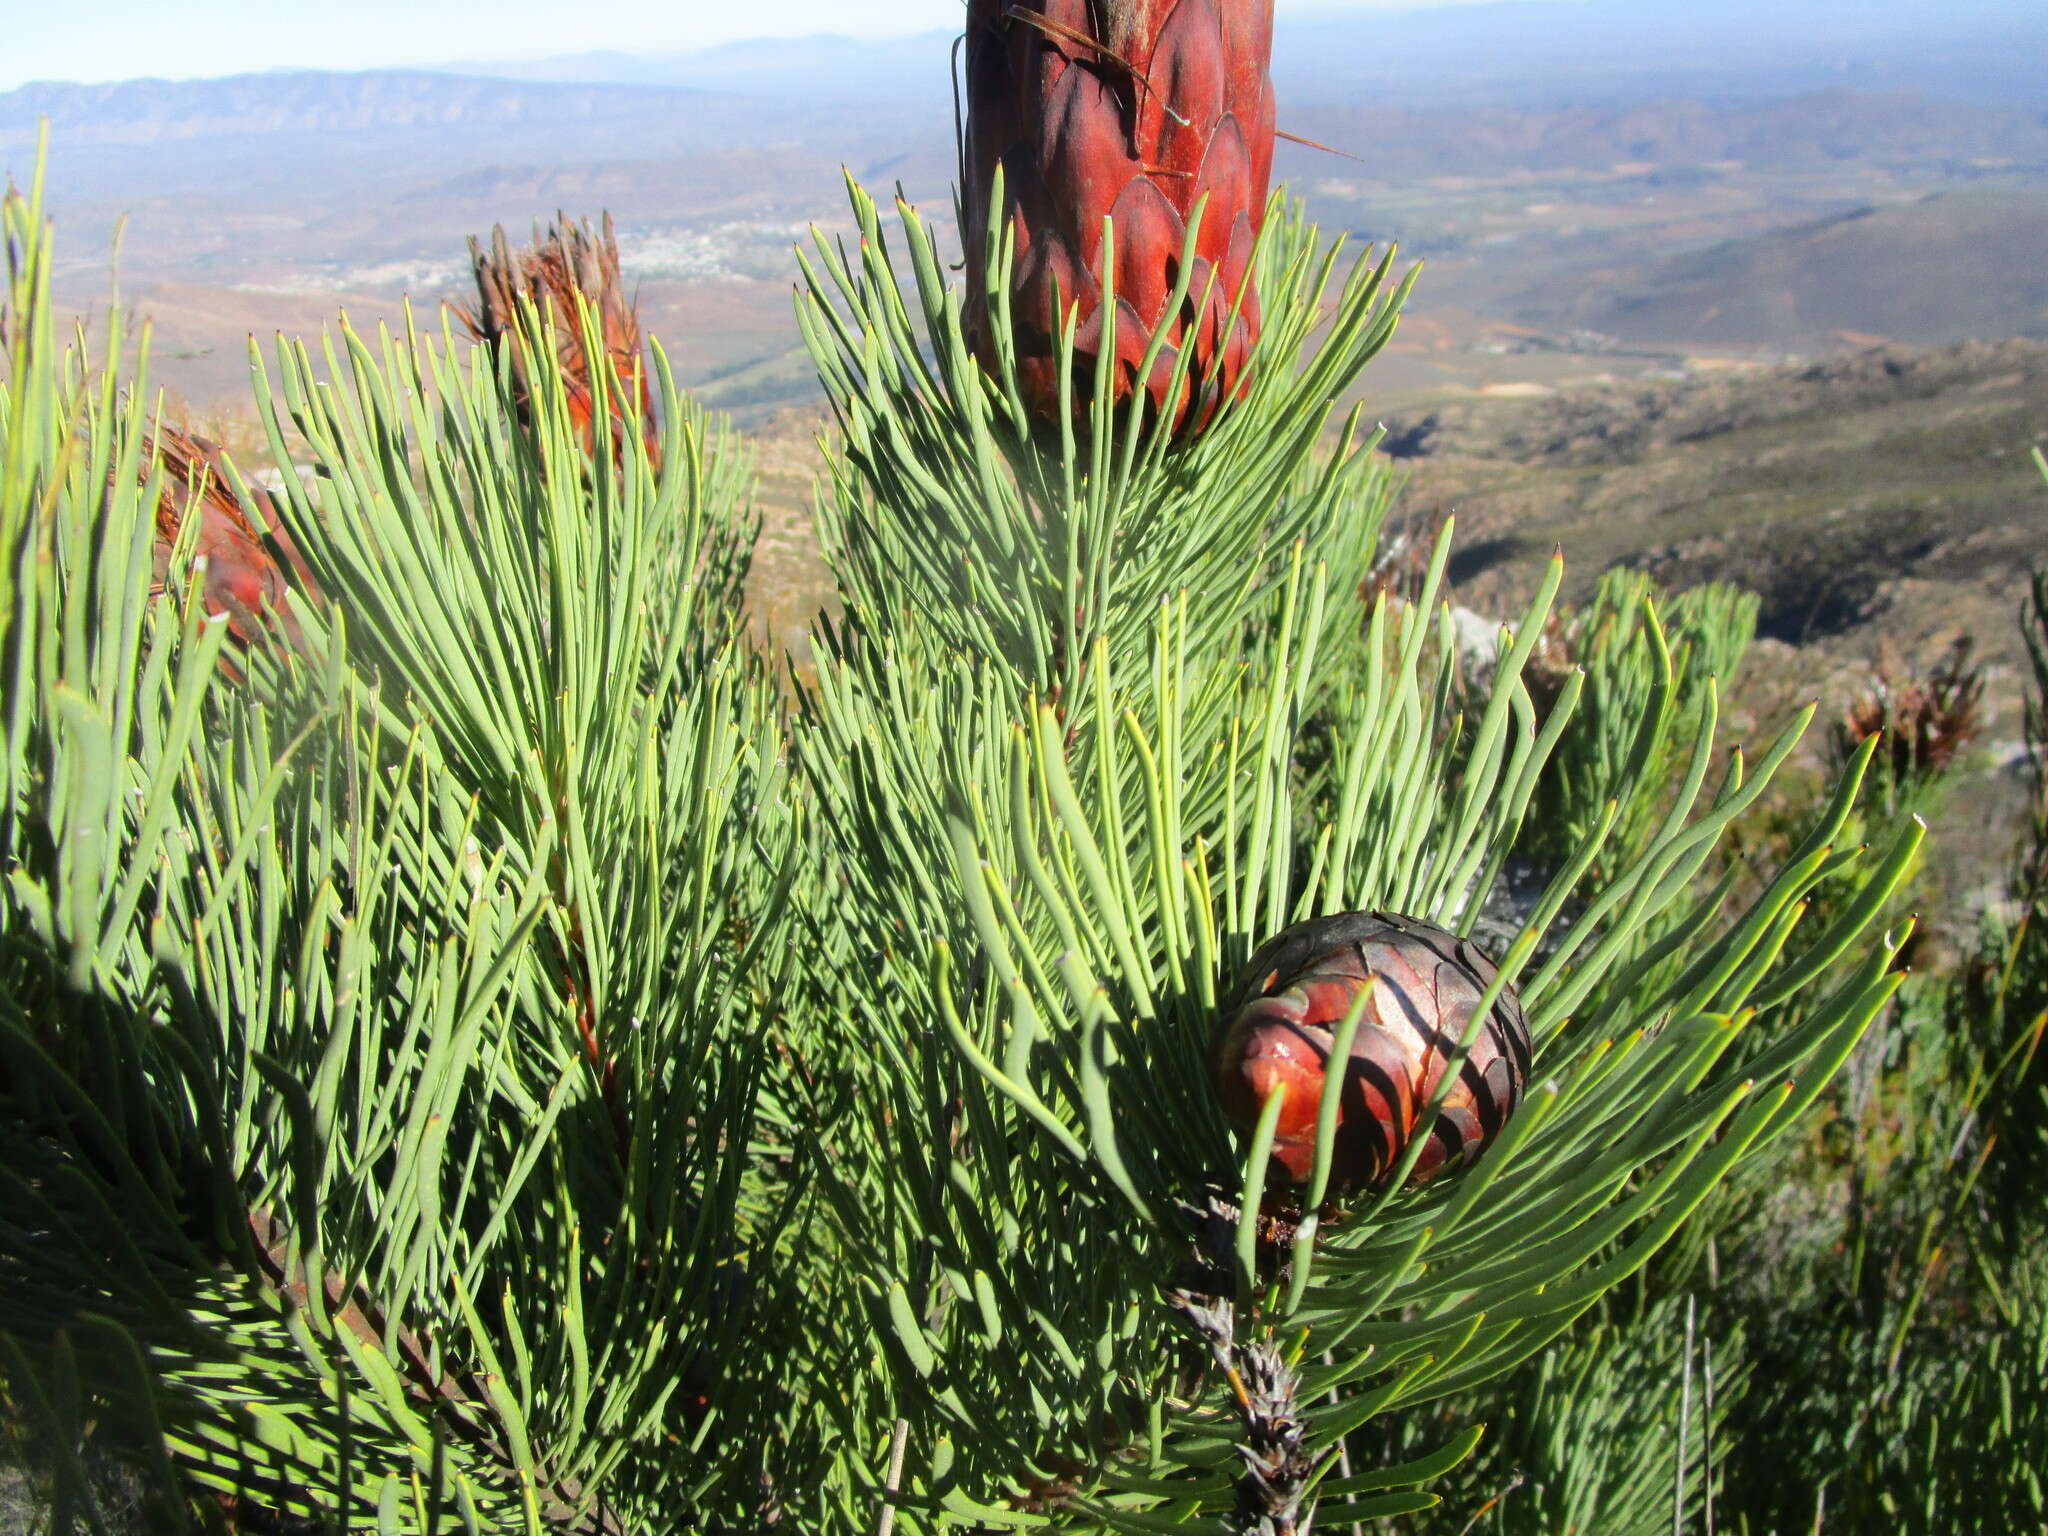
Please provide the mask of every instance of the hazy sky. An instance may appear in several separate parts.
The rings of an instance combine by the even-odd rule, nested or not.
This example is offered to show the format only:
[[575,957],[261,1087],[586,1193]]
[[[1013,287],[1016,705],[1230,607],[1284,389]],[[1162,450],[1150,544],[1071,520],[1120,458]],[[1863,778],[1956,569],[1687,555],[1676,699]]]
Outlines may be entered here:
[[[9,0],[0,59],[0,91],[33,80],[107,81],[145,76],[197,77],[282,67],[362,68],[479,59],[535,57],[603,50],[662,52],[701,47],[742,38],[832,32],[877,36],[956,26],[962,0],[598,0],[593,4],[562,4],[560,0],[188,0]],[[1277,0],[1283,14],[1340,8],[1410,9],[1465,0]]]

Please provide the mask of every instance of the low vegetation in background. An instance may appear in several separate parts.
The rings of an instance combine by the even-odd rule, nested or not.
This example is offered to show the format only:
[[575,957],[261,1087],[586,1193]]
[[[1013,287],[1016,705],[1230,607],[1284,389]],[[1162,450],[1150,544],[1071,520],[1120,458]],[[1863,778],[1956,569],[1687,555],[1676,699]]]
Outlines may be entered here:
[[[115,314],[98,353],[57,344],[36,195],[9,198],[0,539],[6,798],[0,802],[0,1371],[27,1500],[50,1528],[529,1531],[1080,1529],[1518,1531],[2026,1531],[2048,1524],[2048,1240],[2034,1195],[2047,1151],[2048,585],[2021,616],[2033,667],[2031,818],[2010,887],[1964,964],[1905,976],[1923,812],[1971,745],[1974,693],[1960,662],[1850,713],[1825,772],[1791,764],[1812,709],[1728,747],[1758,600],[1619,572],[1567,608],[1556,563],[1478,674],[1441,599],[1456,530],[1380,561],[1386,469],[1330,405],[1386,341],[1404,291],[1378,255],[1346,265],[1280,204],[1257,247],[1263,312],[1244,387],[1191,437],[1053,342],[1051,421],[999,322],[970,342],[927,227],[906,207],[895,227],[855,188],[856,241],[807,253],[800,314],[838,423],[819,518],[840,612],[814,628],[816,675],[792,681],[749,642],[739,609],[754,532],[745,448],[679,391],[661,349],[621,351],[603,296],[493,249],[494,326],[281,342],[254,358],[269,450],[312,471],[259,496],[229,460],[173,461]],[[1528,1099],[1465,1173],[1404,1189],[1432,1122],[1415,1119],[1395,1178],[1341,1194],[1330,1180],[1331,1094],[1309,1187],[1285,1196],[1266,1162],[1280,1102],[1233,1130],[1209,1087],[1208,1038],[1254,950],[1296,920],[1377,907],[1484,940],[1535,1041]],[[277,586],[219,623],[201,539],[222,496]],[[1161,335],[1130,374],[1174,402],[1193,367]],[[994,247],[980,300],[1000,316],[1012,251]]]
[[[2048,1396],[2041,1370],[2048,1361],[2048,1234],[2039,1197],[2048,1114],[2041,1040],[2048,1027],[2048,715],[2048,579],[2037,573],[2018,625],[2031,664],[2026,718],[2028,814],[2007,872],[2009,897],[1986,915],[1972,947],[1938,970],[1913,976],[1865,1039],[1802,1133],[1745,1166],[1634,1284],[1610,1296],[1568,1344],[1443,1412],[1486,1419],[1495,1430],[1455,1475],[1460,1491],[1406,1528],[1432,1532],[1815,1531],[2016,1532],[2048,1529]],[[1844,837],[1881,837],[1900,820],[1932,812],[1976,744],[1978,682],[1960,645],[1916,675],[1895,665],[1849,705],[1832,738],[1837,761],[1869,763],[1863,807]],[[1762,807],[1729,848],[1738,867],[1797,826],[1798,779],[1778,805]],[[1929,899],[1916,876],[1882,903],[1900,913]],[[1398,1454],[1429,1431],[1403,1423],[1382,1454]],[[1636,652],[1634,687],[1648,691],[1648,658]]]

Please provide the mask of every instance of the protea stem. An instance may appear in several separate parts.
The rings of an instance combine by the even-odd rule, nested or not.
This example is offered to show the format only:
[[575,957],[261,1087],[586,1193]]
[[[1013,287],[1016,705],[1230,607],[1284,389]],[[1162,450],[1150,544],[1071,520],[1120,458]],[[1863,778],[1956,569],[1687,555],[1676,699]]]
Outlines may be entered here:
[[1203,1339],[1231,1389],[1242,1429],[1238,1450],[1246,1468],[1236,1483],[1236,1505],[1229,1524],[1244,1536],[1307,1536],[1313,1524],[1312,1488],[1319,1469],[1336,1451],[1313,1452],[1308,1445],[1309,1421],[1300,1404],[1301,1377],[1266,1330],[1242,1342],[1236,1337],[1237,1307],[1233,1300],[1176,1290],[1171,1301]]
[[1230,1203],[1212,1194],[1200,1216],[1197,1267],[1188,1284],[1170,1289],[1166,1298],[1201,1338],[1230,1388],[1240,1427],[1239,1455],[1246,1468],[1236,1483],[1236,1503],[1228,1524],[1243,1536],[1309,1536],[1314,1516],[1313,1487],[1323,1466],[1339,1453],[1335,1447],[1317,1453],[1308,1447],[1309,1419],[1301,1404],[1301,1376],[1267,1327],[1254,1327],[1249,1338],[1238,1338],[1239,1302],[1225,1292],[1233,1272],[1237,1225],[1244,1218]]

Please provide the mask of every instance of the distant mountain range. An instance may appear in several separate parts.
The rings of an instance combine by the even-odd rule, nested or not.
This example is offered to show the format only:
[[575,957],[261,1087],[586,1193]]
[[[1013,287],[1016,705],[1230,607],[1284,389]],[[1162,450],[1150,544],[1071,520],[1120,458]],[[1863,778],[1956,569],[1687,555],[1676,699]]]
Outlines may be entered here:
[[951,106],[950,63],[956,32],[936,31],[900,37],[868,40],[835,34],[755,40],[688,52],[642,53],[599,51],[534,59],[475,60],[439,66],[447,72],[511,79],[658,85],[846,104],[893,97]]
[[[109,85],[37,84],[0,95],[0,169],[25,174],[42,118],[51,124],[53,184],[72,198],[116,200],[190,190],[267,199],[416,184],[498,168],[686,159],[740,151],[796,151],[892,179],[907,175],[926,197],[941,192],[952,165],[950,102],[942,109],[894,95],[868,107],[668,85],[515,81],[421,71],[275,73],[181,82],[146,80]],[[2040,113],[1929,99],[1913,92],[1869,93],[1835,89],[1770,101],[1659,98],[1597,107],[1299,106],[1286,113],[1287,126],[1349,155],[1372,180],[1601,168],[1620,162],[1651,163],[1670,175],[1737,162],[1755,169],[1854,161],[1956,170],[2048,166],[2048,122]],[[1351,173],[1351,162],[1297,147],[1283,147],[1279,173],[1294,180]]]
[[728,150],[907,142],[945,134],[941,126],[893,101],[860,113],[820,104],[667,86],[509,81],[424,71],[298,72],[253,74],[198,81],[139,80],[107,85],[34,84],[0,95],[0,163],[19,177],[27,169],[40,119],[51,125],[53,182],[71,196],[95,198],[221,188],[267,196],[318,181],[324,191],[457,173],[493,164],[632,158],[653,160]]
[[[1378,174],[1462,174],[1503,163],[1538,168],[1619,160],[1701,161],[1902,152],[1919,156],[1936,140],[1955,155],[2036,159],[2048,137],[2048,5],[2029,0],[1719,0],[1710,6],[1659,0],[1519,0],[1410,10],[1284,9],[1276,27],[1274,67],[1284,125],[1366,158]],[[879,41],[830,36],[759,41],[682,54],[587,53],[535,60],[482,60],[434,71],[284,72],[199,81],[29,85],[0,96],[0,166],[22,174],[39,117],[52,124],[55,183],[73,197],[98,198],[231,186],[268,196],[315,176],[334,186],[371,187],[504,165],[677,158],[737,148],[816,151],[871,170],[904,156],[942,162],[951,150],[953,35],[938,32]]]
[[[1712,5],[1656,0],[1520,0],[1416,9],[1283,8],[1276,24],[1274,72],[1283,103],[1366,102],[1408,106],[1483,101],[1508,105],[1615,104],[1651,96],[1695,95],[1751,100],[1827,88],[1915,90],[1988,105],[2048,107],[2048,9],[2031,0],[1717,0]],[[908,92],[917,101],[944,94],[953,33],[865,41],[834,35],[751,41],[691,52],[656,54],[597,52],[536,59],[482,59],[446,66],[454,71],[510,78],[673,85],[831,101],[859,101]]]
[[[1831,89],[1766,101],[1663,98],[1612,106],[1404,108],[1383,106],[1303,107],[1288,116],[1301,133],[1356,156],[1373,179],[1599,168],[1633,161],[1674,176],[1732,166],[1781,170],[1857,161],[1878,166],[1912,165],[1942,172],[2048,166],[2048,118],[2032,112],[1936,100],[1914,92],[1870,93]],[[1281,168],[1293,174],[1347,174],[1328,158],[1296,148],[1285,150]]]
[[2048,7],[2031,0],[1549,0],[1532,3],[1453,5],[1399,13],[1344,11],[1282,13],[1275,44],[1275,73],[1284,90],[1304,102],[1382,98],[1404,103],[1488,101],[1520,105],[1610,105],[1657,96],[1705,96],[1724,101],[1782,96],[1833,86],[1862,90],[1912,89],[1990,105],[2048,106]]

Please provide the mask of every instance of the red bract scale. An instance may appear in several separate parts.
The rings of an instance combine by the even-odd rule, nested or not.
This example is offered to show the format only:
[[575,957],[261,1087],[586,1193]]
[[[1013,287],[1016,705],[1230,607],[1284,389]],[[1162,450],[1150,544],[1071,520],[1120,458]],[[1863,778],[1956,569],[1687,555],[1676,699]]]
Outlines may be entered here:
[[1326,1067],[1340,1025],[1361,994],[1366,995],[1340,1090],[1330,1176],[1332,1192],[1383,1184],[1417,1134],[1428,1137],[1406,1181],[1411,1187],[1475,1161],[1500,1132],[1522,1097],[1530,1069],[1530,1032],[1519,1001],[1505,988],[1489,1010],[1446,1098],[1426,1127],[1422,1118],[1497,972],[1494,964],[1467,941],[1423,921],[1388,913],[1354,911],[1294,924],[1260,949],[1248,967],[1246,983],[1211,1038],[1211,1078],[1226,1116],[1244,1132],[1254,1127],[1270,1094],[1285,1087],[1272,1159],[1296,1184],[1311,1178]]

